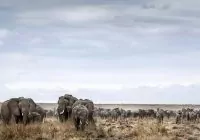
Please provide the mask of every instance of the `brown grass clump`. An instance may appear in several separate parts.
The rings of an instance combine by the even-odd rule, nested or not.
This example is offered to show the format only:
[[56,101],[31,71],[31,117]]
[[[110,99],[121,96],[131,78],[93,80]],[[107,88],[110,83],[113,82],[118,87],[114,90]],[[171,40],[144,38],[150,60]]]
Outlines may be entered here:
[[0,139],[3,140],[9,140],[14,139],[19,140],[23,139],[32,138],[33,136],[36,137],[36,138],[41,136],[42,132],[40,125],[22,126],[24,125],[12,125],[8,126],[1,126],[0,131]]

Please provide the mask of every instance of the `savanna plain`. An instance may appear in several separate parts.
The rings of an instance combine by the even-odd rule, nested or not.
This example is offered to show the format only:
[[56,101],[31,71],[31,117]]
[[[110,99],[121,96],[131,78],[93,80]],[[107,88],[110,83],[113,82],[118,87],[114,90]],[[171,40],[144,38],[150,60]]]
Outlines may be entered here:
[[[142,118],[138,117],[118,118],[116,121],[109,117],[103,118],[98,116],[94,116],[95,124],[87,124],[85,131],[76,131],[73,124],[72,120],[68,120],[68,121],[64,123],[60,123],[56,117],[51,116],[46,118],[42,124],[38,123],[30,124],[26,126],[20,124],[16,124],[4,126],[1,122],[0,129],[0,140],[119,140],[117,139],[126,140],[200,140],[200,123],[191,121],[192,122],[177,123],[174,117],[169,118],[165,117],[163,123],[158,123],[157,118],[148,117]],[[200,106],[196,105],[133,105],[109,104],[105,105],[101,104],[94,105],[98,108],[108,108],[112,109],[117,107],[122,108],[125,110],[129,110],[136,111],[140,109],[153,109],[162,108],[168,110],[178,110],[182,108],[189,108],[198,109]],[[54,109],[56,106],[56,104],[48,104],[40,103],[41,106],[47,109]]]

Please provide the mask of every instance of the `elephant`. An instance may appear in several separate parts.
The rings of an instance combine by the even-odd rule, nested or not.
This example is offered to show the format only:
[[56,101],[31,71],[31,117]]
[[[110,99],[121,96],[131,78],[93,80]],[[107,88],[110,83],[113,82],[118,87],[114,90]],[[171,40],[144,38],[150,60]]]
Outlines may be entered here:
[[40,121],[42,121],[42,117],[39,113],[35,112],[31,112],[28,116],[28,123],[42,122]]
[[42,106],[36,105],[36,111],[39,115],[40,113],[41,118],[41,122],[45,121],[44,120],[45,117],[46,119],[46,113],[48,112],[41,107]]
[[72,111],[74,107],[80,104],[80,105],[84,105],[88,110],[89,114],[88,117],[88,121],[92,123],[94,123],[93,115],[94,113],[94,104],[91,100],[87,99],[83,100],[84,99],[79,99],[81,100],[78,100],[73,104],[72,109]]
[[19,99],[15,98],[13,98],[9,100],[3,102],[1,106],[1,110],[2,120],[4,124],[8,124],[10,123],[12,118],[14,118],[14,121],[17,123],[19,123],[20,120],[22,120],[22,116],[21,111],[19,108],[18,103],[19,105]]
[[75,127],[77,131],[81,128],[82,131],[84,131],[86,123],[87,125],[88,123],[88,118],[89,112],[87,108],[88,107],[86,107],[83,105],[79,104],[75,106],[72,110],[72,116]]
[[54,111],[50,110],[49,109],[46,113],[46,117],[53,117],[54,115]]
[[25,124],[25,126],[28,122],[28,116],[31,112],[35,112],[36,110],[36,103],[30,98],[20,98],[19,101],[19,105],[18,103],[19,108],[21,111],[21,112],[23,119],[23,124]]
[[36,109],[36,105],[33,100],[29,98],[27,99],[23,97],[19,97],[21,98],[11,98],[11,99],[4,102],[3,102],[1,107],[2,119],[4,123],[5,124],[9,124],[11,121],[13,117],[15,122],[17,124],[21,122],[26,125],[28,122],[28,116],[31,111]]
[[69,105],[66,107],[68,112],[68,118],[70,118],[72,113],[72,107],[74,103],[78,100],[77,98],[69,94],[65,94],[64,97],[66,99],[69,101]]
[[20,99],[20,101],[18,105],[22,115],[23,119],[23,124],[25,124],[25,126],[28,122],[28,116],[30,112],[30,105],[28,99]]
[[75,97],[69,94],[65,94],[64,96],[60,96],[58,100],[58,105],[57,112],[59,116],[61,122],[67,121],[70,117],[71,119],[72,110],[72,106],[78,99]]
[[59,96],[58,105],[57,112],[60,122],[64,122],[68,120],[69,116],[69,112],[67,107],[69,106],[69,101],[68,100],[63,97],[65,96],[61,96],[60,98]]

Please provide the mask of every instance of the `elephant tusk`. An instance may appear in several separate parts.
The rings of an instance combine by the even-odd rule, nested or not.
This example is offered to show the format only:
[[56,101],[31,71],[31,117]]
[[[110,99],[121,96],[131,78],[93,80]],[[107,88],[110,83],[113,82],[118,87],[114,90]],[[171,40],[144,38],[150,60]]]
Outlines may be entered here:
[[87,120],[86,123],[87,126],[89,124]]
[[60,111],[61,116],[64,112],[64,109],[61,113]]

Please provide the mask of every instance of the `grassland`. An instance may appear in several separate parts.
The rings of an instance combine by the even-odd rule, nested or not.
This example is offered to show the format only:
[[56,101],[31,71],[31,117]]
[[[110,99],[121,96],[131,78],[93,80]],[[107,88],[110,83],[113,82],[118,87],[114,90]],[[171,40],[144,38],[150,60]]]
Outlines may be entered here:
[[[96,126],[89,125],[84,132],[77,132],[74,127],[71,121],[65,122],[67,123],[62,124],[55,118],[47,118],[43,124],[33,124],[25,126],[21,125],[15,125],[3,126],[0,122],[0,140],[115,140],[119,139],[126,140],[200,140],[200,124],[189,123],[181,124],[175,124],[175,118],[169,120],[167,119],[164,120],[164,124],[158,124],[155,119],[147,119],[141,120],[134,118],[130,118],[126,120],[124,119],[116,121],[117,122],[107,119],[108,120],[103,120],[99,118],[95,118],[96,122]],[[160,108],[172,110],[182,109],[180,108],[187,107],[200,108],[200,105],[133,105],[127,104],[115,105],[109,104],[105,105],[101,104],[96,105],[96,107],[110,108],[119,107],[125,109],[135,110],[142,109],[149,109],[149,108],[153,109]],[[56,107],[56,104],[40,104],[46,109],[52,109]]]
[[108,120],[110,119],[104,120],[96,118],[96,125],[89,125],[84,132],[77,132],[74,127],[72,122],[70,121],[63,124],[59,123],[55,118],[47,118],[43,124],[33,124],[25,126],[21,125],[0,126],[0,140],[115,140],[119,139],[126,140],[196,140],[200,139],[200,124],[194,124],[190,123],[184,124],[178,124],[180,125],[175,124],[173,119],[165,120],[164,124],[157,124],[156,120],[150,119],[146,119],[142,120],[130,118],[126,120],[124,119],[116,121]]

